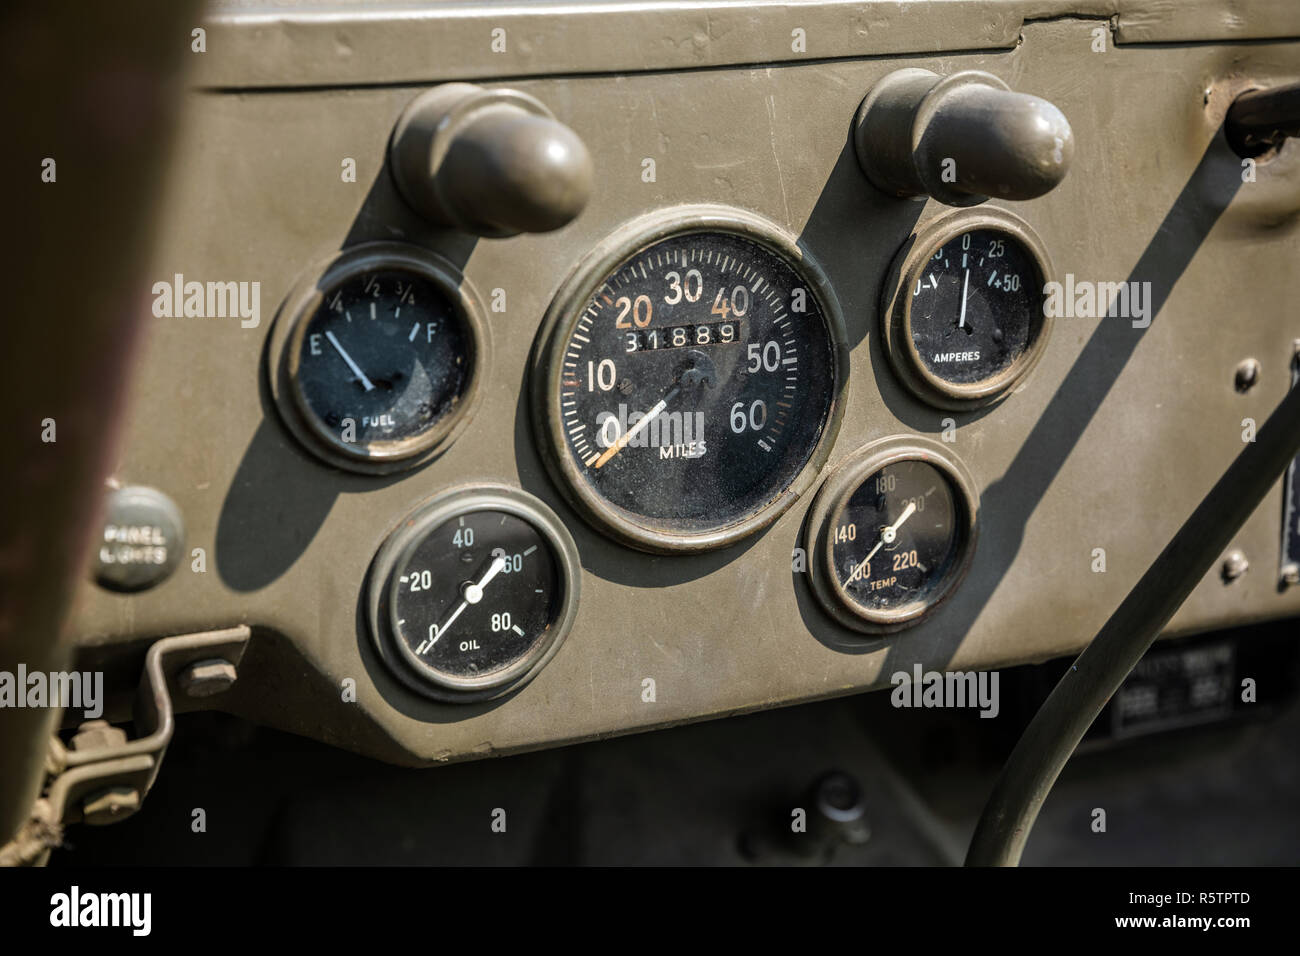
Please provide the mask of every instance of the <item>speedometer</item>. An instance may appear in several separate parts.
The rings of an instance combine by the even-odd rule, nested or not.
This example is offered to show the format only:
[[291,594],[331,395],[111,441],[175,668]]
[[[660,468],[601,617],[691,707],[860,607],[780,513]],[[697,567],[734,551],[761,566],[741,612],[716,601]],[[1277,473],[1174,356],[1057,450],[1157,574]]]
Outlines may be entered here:
[[545,460],[565,492],[589,521],[621,542],[654,552],[703,550],[729,544],[774,520],[810,483],[827,454],[842,412],[847,362],[843,328],[835,298],[820,271],[789,236],[755,216],[719,206],[673,209],[630,225],[598,248],[572,275],[553,303],[543,329],[533,383],[535,423]]

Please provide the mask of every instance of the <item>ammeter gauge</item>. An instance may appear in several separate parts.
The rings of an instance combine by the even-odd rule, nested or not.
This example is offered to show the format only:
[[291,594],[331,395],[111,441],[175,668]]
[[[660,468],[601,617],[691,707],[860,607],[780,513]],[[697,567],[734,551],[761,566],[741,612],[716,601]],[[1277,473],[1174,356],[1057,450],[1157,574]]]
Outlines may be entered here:
[[978,407],[1000,399],[1025,377],[1043,353],[1052,321],[1044,312],[1045,284],[1052,272],[1044,247],[1025,223],[1010,214],[992,208],[944,216],[914,236],[896,261],[881,310],[884,339],[891,363],[904,384],[923,400],[939,407],[955,409]]
[[840,465],[818,493],[808,520],[809,571],[815,593],[832,617],[850,628],[871,633],[889,632],[917,622],[948,596],[964,574],[974,550],[978,513],[974,483],[963,467],[939,444],[920,437],[897,437],[875,442],[856,452]]
[[458,702],[491,699],[512,691],[531,679],[555,653],[574,620],[579,590],[577,549],[558,519],[542,502],[523,492],[503,487],[460,489],[432,500],[403,522],[378,553],[369,579],[368,602],[371,632],[381,656],[404,683],[431,697]]
[[589,521],[622,543],[655,552],[703,550],[728,544],[769,523],[806,488],[825,459],[842,412],[847,364],[845,338],[836,300],[822,274],[790,237],[757,217],[721,206],[671,209],[631,224],[597,249],[566,282],[547,315],[533,372],[533,412],[542,454],[559,485]]
[[487,355],[487,337],[473,290],[451,265],[412,246],[384,243],[360,246],[340,256],[295,292],[285,304],[272,341],[272,383],[284,418],[310,450],[331,463],[352,470],[382,472],[413,466],[440,450],[468,420]]

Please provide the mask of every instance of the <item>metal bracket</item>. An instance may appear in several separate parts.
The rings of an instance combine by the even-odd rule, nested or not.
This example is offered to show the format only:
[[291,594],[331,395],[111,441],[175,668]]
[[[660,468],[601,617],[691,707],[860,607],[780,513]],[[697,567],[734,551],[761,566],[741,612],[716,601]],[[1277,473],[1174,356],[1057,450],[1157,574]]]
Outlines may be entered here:
[[157,640],[148,650],[133,712],[133,722],[145,735],[128,741],[124,732],[101,721],[84,726],[67,748],[56,736],[51,738],[48,766],[49,780],[28,824],[12,842],[0,847],[0,863],[43,864],[57,841],[63,823],[105,824],[124,819],[138,810],[154,782],[174,728],[173,692],[204,698],[225,689],[232,683],[252,632],[246,625],[222,630],[174,636]]

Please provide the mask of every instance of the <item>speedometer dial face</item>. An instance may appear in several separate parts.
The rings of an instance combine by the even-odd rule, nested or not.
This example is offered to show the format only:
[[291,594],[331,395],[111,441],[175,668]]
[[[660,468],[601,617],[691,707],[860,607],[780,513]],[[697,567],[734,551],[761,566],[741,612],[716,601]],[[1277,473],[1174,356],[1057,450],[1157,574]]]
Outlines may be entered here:
[[809,522],[812,581],[817,595],[831,614],[847,626],[869,632],[887,632],[916,622],[940,603],[956,586],[969,562],[974,544],[977,512],[972,481],[963,467],[938,444],[920,437],[896,437],[867,445],[841,465],[818,494]]
[[1050,320],[1044,313],[1044,287],[1050,270],[1042,245],[1022,221],[1000,210],[989,209],[946,216],[922,230],[906,248],[883,313],[888,356],[905,384],[920,397],[940,407],[963,408],[987,404],[1003,396],[1031,370],[1046,343]]
[[624,542],[652,551],[692,550],[723,545],[768,523],[789,503],[823,458],[838,421],[843,381],[843,336],[834,300],[816,270],[779,231],[735,212],[675,213],[671,222],[696,219],[693,225],[635,230],[610,248],[553,306],[538,404],[546,413],[538,428],[554,471],[590,520]]

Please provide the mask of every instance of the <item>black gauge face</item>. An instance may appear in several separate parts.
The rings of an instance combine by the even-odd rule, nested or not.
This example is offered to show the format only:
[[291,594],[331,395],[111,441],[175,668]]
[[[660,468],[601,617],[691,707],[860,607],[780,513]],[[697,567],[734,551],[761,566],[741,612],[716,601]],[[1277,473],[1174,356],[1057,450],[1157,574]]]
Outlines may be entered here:
[[566,589],[550,541],[531,522],[515,514],[494,510],[464,512],[432,528],[409,549],[391,572],[389,605],[392,630],[415,674],[440,682],[471,685],[489,684],[528,657],[556,623]]
[[830,615],[842,626],[865,633],[890,633],[918,623],[950,595],[970,565],[977,537],[978,499],[973,477],[943,444],[918,435],[882,438],[857,450],[836,467],[819,491],[806,522],[811,589]]
[[833,517],[830,529],[834,572],[840,588],[855,604],[870,611],[888,611],[934,600],[957,562],[962,541],[961,520],[951,484],[944,473],[929,463],[917,460],[904,460],[886,465],[866,478]]
[[783,255],[755,239],[721,230],[677,234],[650,244],[617,264],[559,330],[550,381],[559,393],[548,396],[551,438],[569,464],[565,477],[576,484],[599,522],[614,522],[638,543],[645,534],[656,551],[675,546],[676,540],[719,531],[753,519],[779,499],[811,461],[831,422],[838,388],[835,327],[812,283]]
[[466,397],[474,354],[472,339],[459,312],[441,288],[413,269],[381,268],[355,275],[328,289],[298,338],[294,380],[297,397],[312,427],[338,449],[354,455],[381,454],[396,456],[416,453],[457,410]]
[[996,379],[1017,364],[1036,341],[1043,325],[1043,278],[1036,258],[1018,238],[1002,230],[980,228],[960,234],[940,247],[923,266],[913,272],[909,291],[911,339],[920,363],[929,373],[944,382],[964,386],[975,385]]

